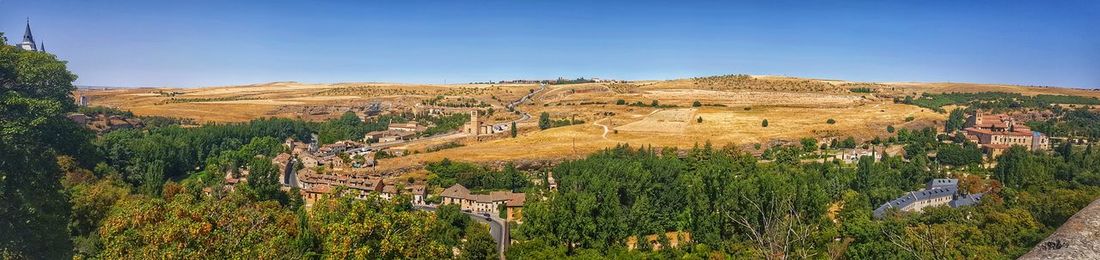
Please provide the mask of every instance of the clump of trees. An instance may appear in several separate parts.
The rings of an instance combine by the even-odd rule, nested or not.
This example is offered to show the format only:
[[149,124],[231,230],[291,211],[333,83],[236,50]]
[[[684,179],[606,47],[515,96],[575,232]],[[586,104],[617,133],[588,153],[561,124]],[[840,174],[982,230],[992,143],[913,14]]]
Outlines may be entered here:
[[462,185],[472,190],[495,190],[506,189],[516,191],[521,190],[531,185],[530,181],[524,173],[518,170],[510,163],[505,166],[503,170],[499,171],[492,170],[476,164],[461,162],[456,162],[446,158],[437,162],[428,163],[425,168],[431,173],[428,179],[428,183],[432,185],[444,188],[451,186],[457,183]]

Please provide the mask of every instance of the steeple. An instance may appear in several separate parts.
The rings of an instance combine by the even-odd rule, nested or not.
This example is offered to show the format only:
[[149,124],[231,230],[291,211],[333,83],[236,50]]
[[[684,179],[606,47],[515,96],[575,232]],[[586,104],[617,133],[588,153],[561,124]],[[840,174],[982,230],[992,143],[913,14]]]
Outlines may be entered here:
[[46,50],[44,46],[44,41],[41,43],[40,44],[39,51],[44,52],[46,52]]
[[35,51],[38,49],[34,41],[33,37],[29,23],[29,18],[27,18],[27,20],[25,32],[23,40],[19,45],[22,49],[26,50]]
[[26,26],[25,31],[23,42],[34,42],[32,32],[29,23],[29,18],[27,18]]

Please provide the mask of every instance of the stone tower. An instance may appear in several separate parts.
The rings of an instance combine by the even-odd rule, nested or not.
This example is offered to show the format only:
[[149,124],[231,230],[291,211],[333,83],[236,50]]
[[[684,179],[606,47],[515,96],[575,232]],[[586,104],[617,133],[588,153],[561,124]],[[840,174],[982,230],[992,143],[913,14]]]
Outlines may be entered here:
[[480,124],[478,120],[478,114],[477,110],[474,110],[469,113],[470,119],[466,128],[466,133],[468,134],[475,135],[475,136],[480,134]]

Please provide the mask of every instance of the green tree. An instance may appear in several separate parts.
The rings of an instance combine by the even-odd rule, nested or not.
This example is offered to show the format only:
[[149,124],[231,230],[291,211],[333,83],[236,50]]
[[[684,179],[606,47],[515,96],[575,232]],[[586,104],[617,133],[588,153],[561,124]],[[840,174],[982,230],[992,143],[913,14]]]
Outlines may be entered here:
[[461,259],[477,259],[481,260],[498,259],[497,248],[496,250],[497,244],[493,239],[489,232],[489,228],[487,225],[476,223],[476,224],[466,226],[466,239],[463,243],[461,249]]
[[281,186],[279,182],[279,178],[281,170],[274,165],[271,160],[266,157],[261,156],[252,159],[248,164],[249,172],[247,185],[251,195],[258,201],[275,200],[285,205],[289,202],[289,198],[285,193],[280,190]]
[[959,108],[956,108],[951,111],[949,116],[945,124],[945,132],[954,132],[962,129],[966,122],[965,114],[963,110]]
[[1054,178],[1053,167],[1048,167],[1053,162],[1044,161],[1042,157],[1034,155],[1024,147],[1020,146],[1012,146],[996,159],[997,165],[993,171],[995,177],[1003,183],[1006,187],[1017,188],[1026,188],[1040,186],[1053,180]]
[[818,147],[818,142],[815,138],[811,138],[807,137],[809,138],[801,138],[800,142],[803,148],[803,152],[811,152],[815,151]]
[[449,246],[458,246],[461,238],[465,236],[466,231],[471,221],[470,217],[461,212],[459,205],[456,204],[440,205],[435,212],[438,227],[438,231],[433,235],[435,240]]
[[552,123],[550,119],[549,113],[545,112],[541,112],[539,118],[539,126],[540,130],[544,130],[550,128]]
[[89,145],[90,134],[64,117],[67,112],[74,111],[76,107],[70,96],[76,76],[67,70],[66,63],[47,53],[24,51],[13,46],[0,44],[0,144],[0,194],[0,231],[0,258],[71,258],[72,246],[67,228],[71,209],[60,182],[62,175],[56,161],[56,156],[66,154],[81,158],[80,149]]
[[837,121],[831,118],[830,118],[825,122],[828,124],[835,124],[836,122]]
[[890,125],[888,125],[886,129],[887,132],[890,133],[894,133],[895,131],[895,130],[894,126]]
[[763,128],[764,127],[768,127],[769,124],[767,119],[764,119],[761,124]]
[[692,103],[693,108],[694,107],[701,107],[702,105],[703,104],[699,101],[697,100]]
[[512,120],[510,129],[511,135],[512,138],[516,138],[518,134],[518,129],[515,121],[513,121]]
[[[315,229],[322,243],[322,253],[325,258],[388,259],[397,259],[420,258],[439,259],[448,257],[450,253],[444,243],[431,239],[435,233],[439,232],[430,213],[422,211],[413,211],[408,208],[409,201],[407,197],[387,201],[375,196],[362,200],[349,197],[338,196],[323,198],[314,203],[311,209],[310,227]],[[333,194],[341,194],[342,189],[336,189]]]

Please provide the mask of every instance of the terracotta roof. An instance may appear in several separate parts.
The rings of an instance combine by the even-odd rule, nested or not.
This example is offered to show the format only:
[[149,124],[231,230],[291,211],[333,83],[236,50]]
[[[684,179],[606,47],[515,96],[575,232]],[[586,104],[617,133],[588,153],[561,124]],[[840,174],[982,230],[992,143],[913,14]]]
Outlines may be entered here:
[[449,187],[442,192],[440,196],[447,197],[460,198],[464,198],[470,195],[469,190],[460,184],[456,184]]

